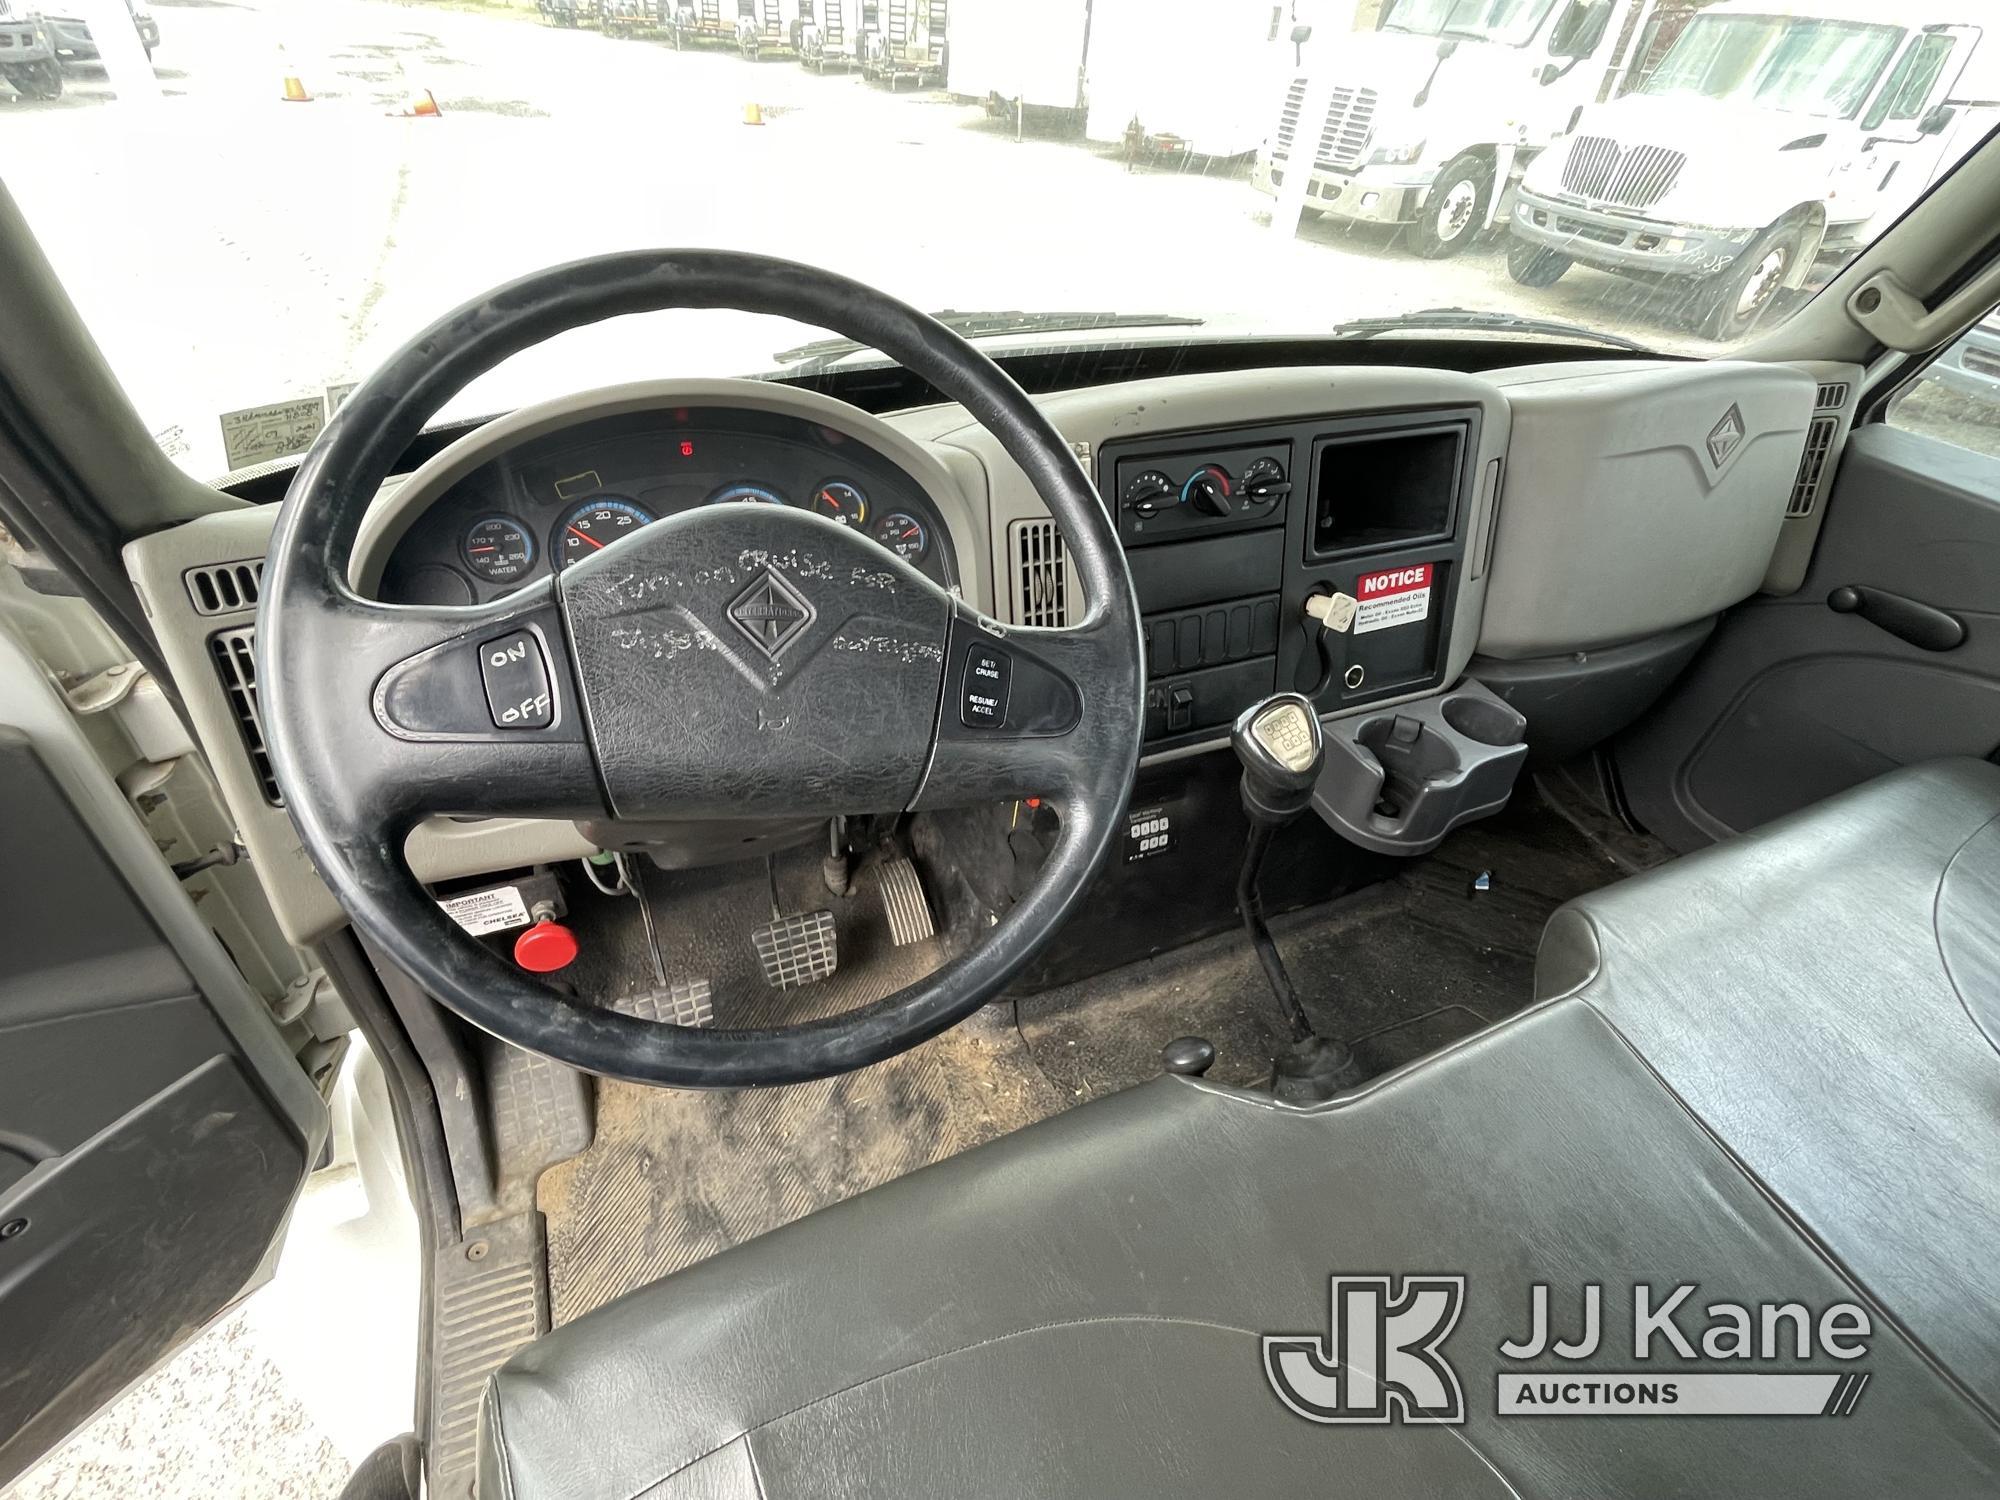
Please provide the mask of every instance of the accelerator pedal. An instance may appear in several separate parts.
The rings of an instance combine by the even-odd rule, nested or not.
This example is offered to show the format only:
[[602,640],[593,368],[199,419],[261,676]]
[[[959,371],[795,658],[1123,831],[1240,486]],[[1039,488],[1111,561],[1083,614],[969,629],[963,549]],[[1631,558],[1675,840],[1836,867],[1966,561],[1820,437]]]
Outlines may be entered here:
[[834,914],[827,909],[796,914],[775,916],[771,922],[754,930],[753,943],[762,965],[766,983],[775,989],[787,990],[824,980],[834,974],[838,966],[838,940]]
[[934,936],[935,927],[920,877],[912,861],[903,855],[884,860],[879,866],[881,894],[889,924],[892,942],[895,947],[908,946]]

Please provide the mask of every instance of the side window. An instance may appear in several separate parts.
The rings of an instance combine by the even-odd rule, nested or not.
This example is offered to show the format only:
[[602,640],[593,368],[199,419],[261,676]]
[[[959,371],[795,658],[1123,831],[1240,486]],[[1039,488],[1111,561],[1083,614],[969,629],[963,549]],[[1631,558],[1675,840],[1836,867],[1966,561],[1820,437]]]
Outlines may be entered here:
[[2000,312],[1994,312],[1967,333],[1928,367],[1922,377],[1893,400],[1885,417],[1890,425],[1935,437],[1961,447],[2000,458]]
[[1930,34],[1921,37],[1908,47],[1862,122],[1865,130],[1878,129],[1886,123],[1915,121],[1924,114],[1927,101],[1957,40],[1954,35]]

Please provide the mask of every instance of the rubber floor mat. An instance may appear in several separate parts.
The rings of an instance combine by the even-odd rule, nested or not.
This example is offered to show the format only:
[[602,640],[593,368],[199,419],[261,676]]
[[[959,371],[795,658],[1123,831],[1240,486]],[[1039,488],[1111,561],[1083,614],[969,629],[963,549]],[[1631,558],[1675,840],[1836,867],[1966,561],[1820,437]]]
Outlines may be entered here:
[[[1272,929],[1308,1013],[1321,1033],[1349,1039],[1371,1075],[1390,1070],[1515,1012],[1531,1001],[1534,953],[1548,916],[1565,901],[1623,877],[1621,866],[1531,792],[1523,792],[1501,815],[1454,832],[1430,857],[1413,861],[1397,877],[1326,905],[1274,919]],[[1076,1101],[1129,1087],[1159,1073],[1159,1048],[1177,1035],[1204,1035],[1218,1050],[1211,1078],[1243,1087],[1263,1082],[1285,1033],[1247,938],[1232,931],[1119,970],[1020,998],[1017,1017],[1030,1051],[1058,1089]]]
[[[909,1053],[841,1078],[781,1089],[702,1093],[599,1084],[595,1144],[542,1176],[537,1200],[546,1217],[551,1320],[560,1325],[626,1291],[809,1213],[1094,1097],[1155,1077],[1162,1045],[1178,1035],[1204,1034],[1219,1047],[1213,1078],[1249,1086],[1265,1077],[1280,1036],[1277,1011],[1244,938],[1232,933],[1070,985],[994,1006]],[[1322,1029],[1351,1039],[1372,1073],[1399,1066],[1515,1011],[1530,1001],[1534,947],[1550,911],[1622,874],[1600,849],[1531,796],[1499,817],[1464,829],[1392,880],[1273,924],[1308,1009]],[[813,858],[779,862],[776,881],[782,910],[833,909],[839,925],[840,967],[830,980],[785,993],[766,986],[749,934],[771,918],[771,890],[760,865],[718,883],[718,871],[648,876],[669,976],[712,978],[716,1026],[774,1025],[864,1005],[920,977],[942,961],[938,939],[895,947],[871,867],[860,872],[851,898],[828,897]]]
[[1053,1114],[1064,1104],[1036,1067],[1004,1007],[990,1007],[966,1023],[907,1053],[842,1077],[784,1088],[706,1093],[658,1090],[615,1083],[600,1084],[596,1142],[587,1153],[544,1174],[539,1201],[546,1217],[552,1321],[560,1325],[620,1294],[811,1212]]

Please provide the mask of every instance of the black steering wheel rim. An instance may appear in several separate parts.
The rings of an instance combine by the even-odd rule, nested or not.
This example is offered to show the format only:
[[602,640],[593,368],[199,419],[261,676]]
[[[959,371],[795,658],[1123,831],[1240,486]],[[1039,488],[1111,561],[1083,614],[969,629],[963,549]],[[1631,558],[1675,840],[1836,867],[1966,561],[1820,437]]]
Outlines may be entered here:
[[[306,852],[362,933],[450,1009],[503,1040],[603,1076],[674,1087],[738,1087],[805,1081],[877,1062],[943,1031],[995,996],[1070,914],[1117,838],[1144,731],[1139,614],[1115,525],[1065,442],[1013,381],[967,342],[917,310],[851,279],[802,264],[732,252],[658,249],[597,257],[529,275],[463,305],[411,340],[353,393],[301,463],[273,529],[257,645],[264,725],[274,769]],[[1033,887],[992,929],[926,979],[865,1008],[784,1028],[748,1030],[678,1028],[573,999],[509,966],[446,918],[403,862],[402,839],[423,813],[451,811],[606,816],[607,792],[591,724],[570,722],[571,740],[508,746],[509,764],[535,776],[545,800],[528,805],[510,788],[480,783],[480,754],[444,755],[382,717],[392,672],[435,652],[411,652],[411,639],[453,644],[522,621],[548,644],[568,623],[552,583],[522,602],[422,611],[360,599],[346,579],[364,512],[394,464],[446,399],[509,356],[568,329],[628,313],[714,307],[778,315],[828,329],[881,350],[967,409],[1023,470],[1061,529],[1088,604],[1082,620],[1062,631],[1015,630],[948,600],[950,640],[983,632],[1032,665],[1039,660],[1076,689],[1080,707],[1072,727],[1031,742],[951,735],[942,684],[917,809],[1023,794],[1029,773],[1061,813],[1061,831]],[[474,772],[434,770],[430,791],[478,806],[426,806],[423,788],[396,784],[397,758],[434,750],[432,768],[471,761]],[[347,700],[366,687],[378,723]]]

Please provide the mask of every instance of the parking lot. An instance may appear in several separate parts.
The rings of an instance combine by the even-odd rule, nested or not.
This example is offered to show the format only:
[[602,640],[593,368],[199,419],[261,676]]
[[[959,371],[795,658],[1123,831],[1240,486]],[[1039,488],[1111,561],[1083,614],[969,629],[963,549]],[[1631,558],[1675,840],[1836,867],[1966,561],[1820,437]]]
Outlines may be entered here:
[[[1199,315],[1220,330],[1319,331],[1349,318],[1437,307],[1499,308],[1586,323],[1661,347],[1700,347],[1634,285],[1581,268],[1550,291],[1528,291],[1507,279],[1503,246],[1482,245],[1451,261],[1417,260],[1390,231],[1309,219],[1296,238],[1269,228],[1271,201],[1249,186],[1247,164],[1193,160],[1130,169],[1121,151],[1024,129],[938,91],[890,93],[853,75],[816,76],[797,65],[544,26],[530,9],[347,0],[159,0],[158,104],[115,101],[101,67],[72,66],[62,100],[37,104],[0,91],[4,176],[147,419],[204,476],[223,472],[215,414],[351,382],[430,318],[490,285],[555,261],[640,244],[719,245],[810,259],[879,284],[923,308],[1102,309]],[[487,407],[617,378],[761,371],[802,332],[710,316],[674,318],[657,336],[579,335],[484,382],[463,404]],[[441,109],[437,118],[398,117],[425,90]],[[287,77],[311,97],[286,103]]]

